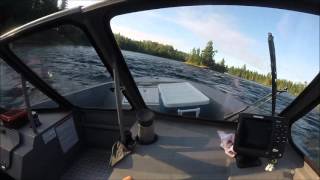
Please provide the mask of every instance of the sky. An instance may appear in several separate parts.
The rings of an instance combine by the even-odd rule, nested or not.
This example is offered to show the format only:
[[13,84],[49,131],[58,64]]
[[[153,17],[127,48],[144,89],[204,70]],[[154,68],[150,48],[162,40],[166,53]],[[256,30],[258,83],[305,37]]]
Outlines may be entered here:
[[[119,33],[130,38],[137,40],[150,40],[166,44],[173,45],[177,49],[188,53],[193,48],[199,48],[203,49],[208,41],[212,39],[214,47],[218,52],[214,59],[219,62],[223,57],[227,65],[232,66],[241,67],[244,63],[248,69],[254,70],[265,74],[270,71],[270,58],[267,39],[268,32],[273,33],[276,52],[278,78],[291,80],[297,82],[310,82],[319,71],[319,38],[319,16],[312,15],[298,12],[268,8],[236,6],[194,6],[190,7],[181,7],[160,9],[127,14],[118,16],[112,19],[111,26],[114,33]],[[83,5],[87,5],[98,1],[82,0],[68,0],[68,7]]]

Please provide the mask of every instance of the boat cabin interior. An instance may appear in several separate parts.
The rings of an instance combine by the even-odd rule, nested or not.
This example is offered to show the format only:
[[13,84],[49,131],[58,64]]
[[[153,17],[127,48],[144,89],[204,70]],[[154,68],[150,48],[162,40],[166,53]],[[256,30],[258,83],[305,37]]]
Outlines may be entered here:
[[[272,114],[250,113],[253,107],[236,98],[231,98],[227,93],[191,80],[163,77],[146,78],[142,77],[134,78],[122,52],[115,39],[110,22],[114,17],[124,14],[156,9],[185,6],[208,5],[231,5],[275,8],[301,12],[320,16],[320,2],[311,0],[295,1],[229,1],[191,0],[179,1],[161,0],[157,1],[139,0],[135,1],[117,0],[101,1],[91,6],[72,8],[54,13],[21,26],[0,36],[0,76],[10,74],[5,80],[19,79],[19,88],[7,90],[3,97],[18,93],[25,105],[23,109],[12,109],[4,104],[0,104],[0,179],[39,180],[69,180],[122,179],[129,176],[133,179],[297,179],[319,179],[319,166],[302,152],[293,141],[291,128],[294,122],[298,120],[320,104],[320,76],[319,72],[303,91],[287,106],[280,112],[276,112],[272,103]],[[70,75],[62,84],[55,84],[52,73],[41,71],[40,65],[29,65],[36,62],[33,55],[40,51],[36,47],[27,47],[30,39],[38,39],[40,34],[60,41],[60,36],[54,35],[54,31],[67,32],[71,25],[81,32],[92,46],[99,63],[83,58],[88,52],[72,57],[75,62],[85,64],[82,69],[76,65],[68,67],[61,59],[47,66],[48,69],[60,66],[61,77],[54,76],[58,79]],[[81,76],[82,72],[90,72],[93,79],[106,78],[105,83],[89,84],[79,91],[80,84],[72,78],[89,81]],[[236,156],[230,155],[222,148],[224,139],[222,134],[233,137]],[[39,44],[44,47],[41,51],[48,54],[49,59],[54,59],[55,55],[46,50],[46,43],[51,44],[50,40]],[[272,92],[267,98],[272,99],[275,106],[277,90],[273,85]],[[33,101],[35,97],[29,94],[36,90],[41,98],[46,96],[45,100]],[[100,78],[92,67],[101,64],[100,72],[107,74]],[[269,33],[270,60],[274,59],[272,52],[273,39]],[[63,88],[72,83],[76,84],[74,89],[67,91]],[[80,72],[79,78],[67,73],[72,70]],[[61,48],[63,55],[67,56],[65,48]],[[71,52],[81,51],[80,46]],[[14,99],[7,99],[7,102],[14,102]],[[273,68],[273,77],[277,74]],[[1,68],[5,69],[2,74]]]

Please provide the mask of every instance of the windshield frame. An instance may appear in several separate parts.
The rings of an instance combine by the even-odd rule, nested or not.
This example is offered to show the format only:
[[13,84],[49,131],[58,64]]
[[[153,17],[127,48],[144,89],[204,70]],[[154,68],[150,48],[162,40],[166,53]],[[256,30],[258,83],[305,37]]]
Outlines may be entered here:
[[[106,68],[111,72],[112,67],[118,66],[120,78],[125,89],[125,94],[129,102],[133,106],[132,110],[147,108],[141,96],[119,48],[112,33],[110,22],[112,18],[118,15],[145,10],[170,7],[194,5],[242,5],[268,7],[292,10],[315,14],[319,16],[320,10],[317,8],[320,4],[319,2],[306,0],[293,3],[289,0],[285,1],[274,1],[273,3],[251,2],[240,0],[232,2],[219,0],[213,2],[204,0],[200,1],[189,0],[185,1],[171,1],[169,0],[155,1],[142,0],[138,1],[122,1],[112,0],[99,3],[83,8],[77,8],[59,12],[39,19],[7,33],[0,37],[0,53],[4,61],[16,71],[24,76],[31,83],[50,98],[58,103],[63,108],[71,109],[72,108],[81,108],[75,106],[58,93],[40,78],[18,58],[15,55],[7,45],[15,39],[30,33],[35,33],[43,29],[47,29],[51,27],[57,26],[57,24],[69,24],[77,26],[85,32],[100,58]],[[315,85],[307,87],[308,91],[304,90],[301,94],[316,94],[316,88],[319,83],[319,74],[314,79]],[[159,117],[166,117],[177,118],[177,116],[155,113]],[[314,104],[307,103],[307,108],[301,109],[300,116]],[[300,95],[293,101],[301,102],[304,96]],[[213,121],[212,124],[230,124],[227,122],[221,122]],[[206,120],[196,119],[201,121],[206,122]],[[319,95],[315,99],[320,100]],[[232,125],[237,124],[233,121]],[[291,121],[290,125],[295,122]],[[191,120],[191,118],[183,118]],[[290,105],[285,109],[290,108]],[[114,74],[110,73],[112,77]],[[296,146],[292,143],[293,147]],[[292,113],[292,109],[289,111]]]

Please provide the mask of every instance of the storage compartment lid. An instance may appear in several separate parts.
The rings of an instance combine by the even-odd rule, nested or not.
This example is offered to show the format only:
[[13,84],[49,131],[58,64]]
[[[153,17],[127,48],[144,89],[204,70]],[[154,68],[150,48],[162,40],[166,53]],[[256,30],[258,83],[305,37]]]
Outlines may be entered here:
[[[141,86],[137,88],[139,89],[139,91],[142,96],[143,100],[145,101],[146,105],[159,105],[159,94],[158,89],[155,85],[155,87],[145,87]],[[125,96],[122,101],[122,104],[125,105],[129,105],[129,103]]]
[[181,107],[194,106],[205,105],[209,103],[210,99],[188,82],[185,82],[181,83],[171,83],[159,84],[158,87],[163,104],[166,108]]

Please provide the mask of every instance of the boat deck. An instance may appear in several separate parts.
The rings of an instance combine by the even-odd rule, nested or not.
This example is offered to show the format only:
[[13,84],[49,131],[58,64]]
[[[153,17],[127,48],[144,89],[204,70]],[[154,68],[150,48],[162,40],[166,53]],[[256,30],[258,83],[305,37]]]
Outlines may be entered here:
[[[79,180],[90,179],[121,179],[127,176],[131,176],[135,179],[293,179],[294,173],[294,168],[303,167],[303,160],[291,149],[287,147],[285,157],[279,160],[279,164],[273,172],[264,172],[265,165],[256,168],[238,169],[233,158],[228,157],[220,147],[220,140],[217,134],[217,128],[210,126],[191,123],[183,123],[168,121],[157,121],[155,127],[159,138],[157,142],[151,145],[142,146],[138,145],[133,153],[124,159],[112,169],[108,167],[108,160],[110,153],[103,150],[95,149],[88,149],[81,154],[79,158],[62,177],[63,180],[68,180],[75,179]],[[135,127],[131,130],[135,133]],[[218,130],[226,130],[220,128]]]

